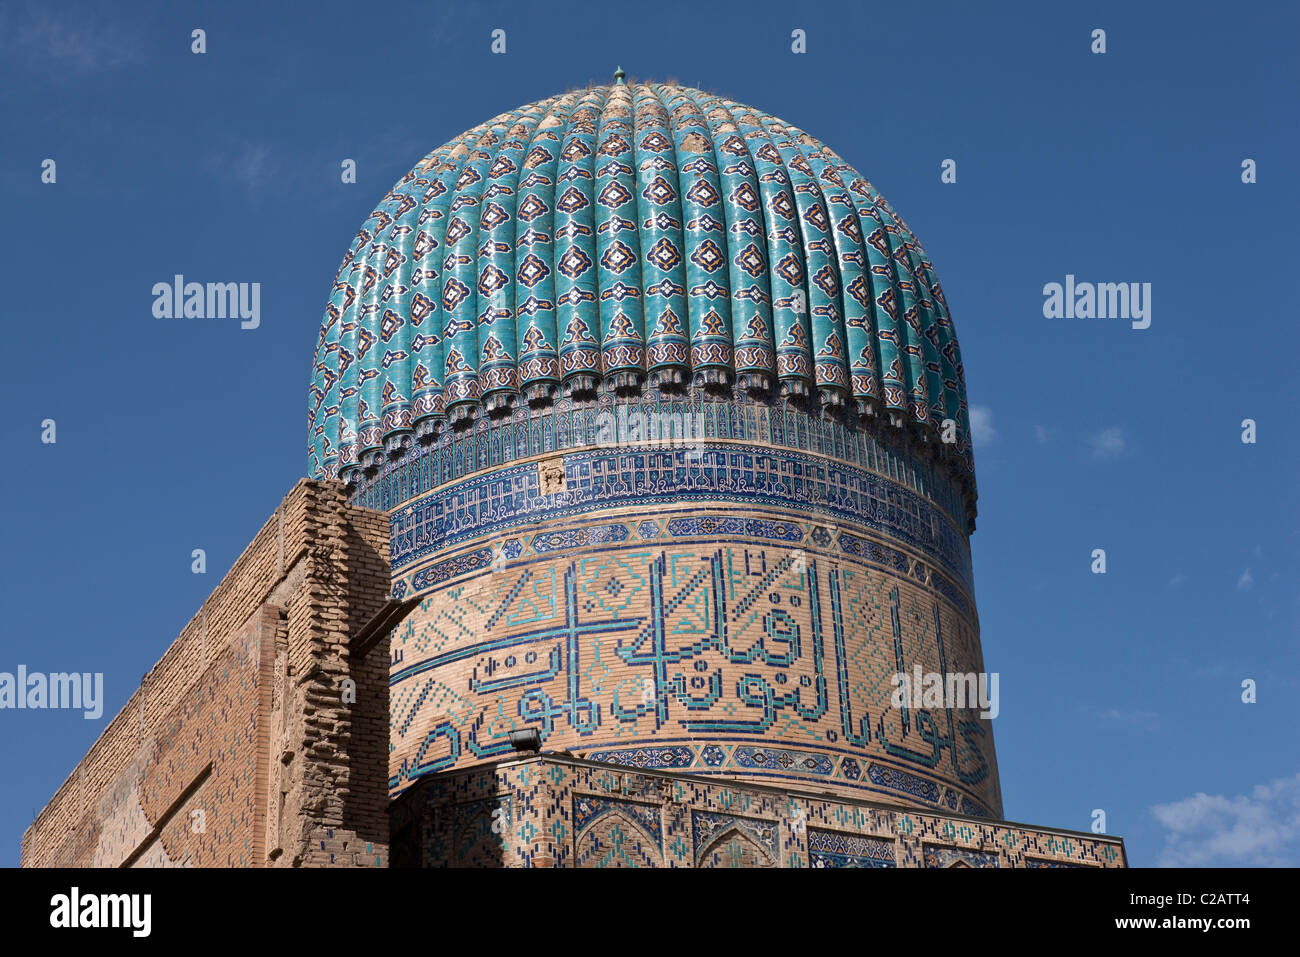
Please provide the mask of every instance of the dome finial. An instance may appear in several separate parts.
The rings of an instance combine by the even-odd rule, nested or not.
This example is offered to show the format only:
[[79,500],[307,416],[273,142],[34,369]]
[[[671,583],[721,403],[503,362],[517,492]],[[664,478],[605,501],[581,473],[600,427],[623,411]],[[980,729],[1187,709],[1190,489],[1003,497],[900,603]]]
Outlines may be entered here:
[[625,74],[620,65],[616,69],[614,76],[616,84],[625,85]]

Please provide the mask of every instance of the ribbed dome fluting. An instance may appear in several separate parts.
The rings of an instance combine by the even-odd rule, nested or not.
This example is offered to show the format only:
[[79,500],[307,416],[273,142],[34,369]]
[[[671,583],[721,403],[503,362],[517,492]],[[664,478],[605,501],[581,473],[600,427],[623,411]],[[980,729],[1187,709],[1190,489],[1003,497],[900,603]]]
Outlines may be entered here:
[[869,182],[820,141],[773,116],[695,88],[617,83],[555,96],[499,115],[433,151],[398,182],[364,223],[340,267],[320,330],[309,400],[310,474],[350,478],[480,415],[501,416],[522,405],[538,409],[563,396],[579,400],[610,390],[627,396],[649,386],[664,394],[688,388],[723,401],[735,393],[913,431],[963,480],[973,515],[973,472],[962,364],[953,325],[935,272],[916,238]]

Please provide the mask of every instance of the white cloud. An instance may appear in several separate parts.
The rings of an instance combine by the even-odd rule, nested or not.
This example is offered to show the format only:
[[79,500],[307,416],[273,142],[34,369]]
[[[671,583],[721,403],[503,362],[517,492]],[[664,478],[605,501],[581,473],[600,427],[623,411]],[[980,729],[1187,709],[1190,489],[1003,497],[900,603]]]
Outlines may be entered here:
[[1091,447],[1093,456],[1097,458],[1111,458],[1117,456],[1127,448],[1127,442],[1122,429],[1118,427],[1112,427],[1088,437],[1087,441]]
[[1035,439],[1041,444],[1045,444],[1053,438],[1055,430],[1049,428],[1041,425],[1035,424]]
[[1293,867],[1300,864],[1300,774],[1254,787],[1250,794],[1228,797],[1198,793],[1182,800],[1152,807],[1151,812],[1165,829],[1165,844],[1157,859],[1159,866],[1178,867],[1198,866]]
[[1186,575],[1181,572],[1177,572],[1171,579],[1169,582],[1169,587],[1177,587],[1183,584],[1186,580]]
[[1247,568],[1241,573],[1236,586],[1238,591],[1243,591],[1251,589],[1254,584],[1252,569]]
[[988,446],[997,436],[997,432],[993,425],[993,415],[991,409],[987,406],[971,406],[969,412],[972,436],[972,442],[974,446]]

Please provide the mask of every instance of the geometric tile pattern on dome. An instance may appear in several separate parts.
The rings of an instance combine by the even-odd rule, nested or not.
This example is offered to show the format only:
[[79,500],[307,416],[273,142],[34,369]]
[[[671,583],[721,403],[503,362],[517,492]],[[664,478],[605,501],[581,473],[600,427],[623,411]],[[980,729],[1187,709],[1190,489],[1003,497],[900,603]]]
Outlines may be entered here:
[[430,591],[392,635],[390,791],[396,795],[424,776],[507,755],[509,731],[536,727],[546,749],[563,749],[611,764],[771,781],[816,781],[838,791],[998,818],[1001,806],[989,724],[973,710],[890,708],[891,678],[898,671],[981,672],[976,626],[964,604],[956,605],[930,582],[862,562],[853,556],[705,531],[703,541],[678,544],[632,535],[629,521],[615,543],[598,548],[575,543],[572,552],[528,552],[494,571],[481,569]]
[[[507,760],[424,778],[393,803],[393,866],[469,867],[1102,867],[1126,867],[1123,842],[1107,835],[1054,831],[1000,821],[969,820],[946,812],[909,809],[793,789],[749,788],[744,782],[716,781],[669,771],[644,771],[603,766],[559,755],[543,755],[522,760]],[[509,813],[496,812],[497,827],[484,826],[495,809],[509,806]]]
[[556,96],[494,117],[429,154],[397,183],[365,221],[342,262],[322,321],[308,402],[310,475],[345,477],[383,452],[400,448],[429,421],[506,396],[536,396],[555,386],[649,372],[687,381],[722,382],[753,378],[838,402],[879,407],[933,431],[947,418],[958,423],[957,441],[944,451],[970,471],[969,425],[962,362],[947,304],[931,263],[913,234],[871,184],[825,145],[781,120],[725,98],[681,86],[613,84]]

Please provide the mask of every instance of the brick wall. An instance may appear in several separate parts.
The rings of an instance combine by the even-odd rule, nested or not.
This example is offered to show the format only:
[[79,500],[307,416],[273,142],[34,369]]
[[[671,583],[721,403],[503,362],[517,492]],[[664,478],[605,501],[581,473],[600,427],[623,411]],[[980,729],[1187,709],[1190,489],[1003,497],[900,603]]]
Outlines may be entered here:
[[387,516],[347,504],[342,484],[300,480],[26,832],[22,844],[23,866],[220,866],[385,865],[387,858],[387,639],[373,643],[366,657],[353,656],[352,646],[368,622],[385,606],[389,586]]

